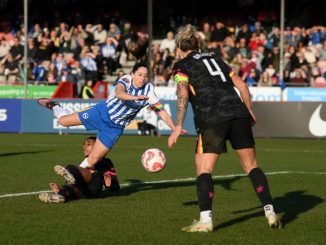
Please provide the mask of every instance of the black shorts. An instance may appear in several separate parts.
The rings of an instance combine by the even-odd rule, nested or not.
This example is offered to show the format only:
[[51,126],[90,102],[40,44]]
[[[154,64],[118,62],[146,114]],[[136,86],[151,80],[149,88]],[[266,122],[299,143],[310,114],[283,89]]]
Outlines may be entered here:
[[90,182],[88,183],[87,184],[89,190],[91,194],[91,197],[95,197],[102,191],[104,179],[103,172],[95,172],[93,173],[92,174],[92,178]]
[[251,123],[249,118],[238,118],[240,119],[235,119],[218,124],[213,127],[203,128],[205,129],[199,129],[199,131],[196,148],[196,153],[216,153],[218,154],[227,152],[226,141],[229,140],[231,144],[233,149],[237,150],[247,148],[253,148],[255,145],[255,143],[251,127]]

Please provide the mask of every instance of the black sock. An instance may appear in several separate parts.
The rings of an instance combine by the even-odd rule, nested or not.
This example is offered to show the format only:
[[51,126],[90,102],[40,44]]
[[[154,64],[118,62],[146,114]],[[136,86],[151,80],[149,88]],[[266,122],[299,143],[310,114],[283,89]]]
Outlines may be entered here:
[[267,179],[265,175],[261,169],[257,167],[257,168],[252,169],[249,174],[249,176],[255,191],[257,195],[263,206],[270,204],[272,204],[272,198],[270,192],[268,183]]
[[214,194],[214,189],[212,175],[208,173],[203,173],[197,177],[197,192],[199,204],[200,211],[212,210],[212,201]]

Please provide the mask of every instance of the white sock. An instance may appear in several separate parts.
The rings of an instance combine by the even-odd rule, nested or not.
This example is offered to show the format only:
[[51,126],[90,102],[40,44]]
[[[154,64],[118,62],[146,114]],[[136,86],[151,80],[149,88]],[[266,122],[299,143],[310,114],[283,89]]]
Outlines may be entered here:
[[65,115],[68,115],[69,114],[65,109],[58,105],[57,105],[53,107],[53,110],[55,117],[59,119],[61,117]]
[[88,163],[88,159],[86,157],[80,164],[79,166],[83,168],[91,168],[92,166]]
[[275,214],[274,210],[273,205],[269,204],[270,205],[266,205],[262,208],[264,208],[265,214],[266,217],[271,214]]
[[206,210],[208,211],[201,211],[200,214],[200,222],[205,223],[213,222],[212,221],[212,211],[210,210]]

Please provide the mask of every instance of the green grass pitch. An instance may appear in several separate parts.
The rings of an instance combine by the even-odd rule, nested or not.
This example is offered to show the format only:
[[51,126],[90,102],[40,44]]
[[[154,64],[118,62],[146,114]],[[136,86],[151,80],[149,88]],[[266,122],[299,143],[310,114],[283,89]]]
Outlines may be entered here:
[[[30,194],[34,192],[49,190],[48,181],[64,182],[52,171],[55,164],[78,164],[82,159],[82,142],[86,135],[16,134],[0,134],[0,244],[174,244],[279,244],[326,244],[326,206],[324,201],[326,194],[326,141],[307,139],[257,139],[257,155],[260,166],[267,173],[276,209],[281,215],[285,224],[283,230],[273,230],[268,227],[258,200],[255,195],[248,178],[243,176],[236,155],[229,146],[229,153],[222,155],[214,171],[215,195],[213,209],[214,232],[206,234],[192,234],[181,232],[180,228],[191,223],[193,219],[198,218],[198,211],[195,182],[190,178],[194,178],[194,147],[196,139],[192,137],[182,137],[172,149],[167,148],[167,137],[123,136],[109,155],[115,164],[120,182],[123,186],[119,195],[98,199],[86,199],[60,204],[46,204],[39,201],[37,194]],[[141,165],[140,158],[146,148],[158,147],[165,152],[167,159],[166,168],[161,172],[152,174],[145,171]],[[13,196],[18,193],[26,193],[26,195]]]

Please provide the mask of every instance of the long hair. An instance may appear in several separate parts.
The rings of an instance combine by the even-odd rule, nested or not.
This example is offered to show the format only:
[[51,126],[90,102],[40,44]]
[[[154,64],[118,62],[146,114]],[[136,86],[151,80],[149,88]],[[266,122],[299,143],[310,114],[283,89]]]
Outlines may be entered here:
[[195,51],[199,50],[199,43],[196,35],[197,31],[195,27],[189,24],[188,25],[180,27],[178,30],[177,34],[175,39],[177,48],[181,49],[183,51],[189,51],[187,50]]

